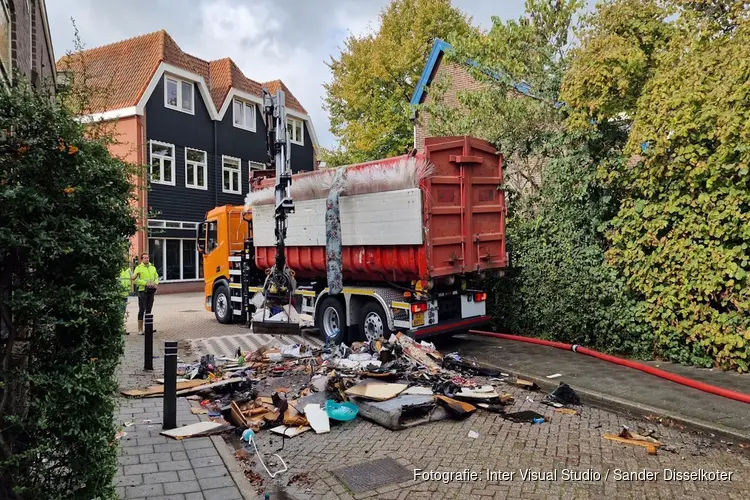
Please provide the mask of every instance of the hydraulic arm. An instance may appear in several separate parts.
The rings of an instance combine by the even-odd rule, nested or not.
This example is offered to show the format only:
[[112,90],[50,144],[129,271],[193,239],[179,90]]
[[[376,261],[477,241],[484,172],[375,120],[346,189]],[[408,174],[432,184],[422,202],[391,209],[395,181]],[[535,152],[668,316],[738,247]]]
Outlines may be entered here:
[[290,162],[290,145],[287,130],[285,95],[283,91],[279,89],[274,96],[264,89],[264,110],[267,133],[267,148],[270,166],[275,170],[275,223],[276,253],[274,265],[266,271],[267,276],[264,285],[265,306],[264,311],[270,307],[279,308],[291,304],[296,287],[296,283],[292,272],[287,265],[285,253],[285,242],[288,219],[288,214],[294,212],[294,204],[291,195],[292,172]]

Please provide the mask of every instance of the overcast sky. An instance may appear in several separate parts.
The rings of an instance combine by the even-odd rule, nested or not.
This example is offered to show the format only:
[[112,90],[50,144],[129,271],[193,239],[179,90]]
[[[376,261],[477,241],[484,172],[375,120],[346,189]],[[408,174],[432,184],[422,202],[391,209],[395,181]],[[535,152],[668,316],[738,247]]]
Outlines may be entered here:
[[[278,0],[275,8],[272,0],[194,0],[178,2],[174,0],[54,0],[46,2],[56,59],[73,49],[73,31],[71,17],[75,19],[82,41],[87,49],[162,29],[166,30],[183,50],[205,60],[231,57],[249,78],[259,81],[282,79],[310,114],[321,145],[329,147],[333,144],[327,113],[322,109],[323,83],[330,80],[330,73],[326,63],[331,55],[337,56],[348,33],[361,34],[377,27],[379,13],[389,0]],[[496,15],[504,19],[517,18],[523,11],[524,0],[453,0],[453,4],[473,18],[473,23],[488,29],[491,24],[491,16]]]

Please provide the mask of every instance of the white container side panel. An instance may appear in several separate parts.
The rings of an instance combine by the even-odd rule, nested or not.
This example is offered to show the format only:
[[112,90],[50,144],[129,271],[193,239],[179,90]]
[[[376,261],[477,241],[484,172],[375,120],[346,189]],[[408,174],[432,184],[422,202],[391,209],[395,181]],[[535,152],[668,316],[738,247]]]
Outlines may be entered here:
[[[340,208],[342,232],[342,241],[344,246],[368,245],[419,245],[423,244],[422,207],[421,189],[416,188],[404,190],[340,197]],[[327,199],[295,201],[295,212],[289,215],[286,246],[326,246],[325,216]],[[264,247],[275,246],[274,225],[274,205],[260,205],[252,209],[254,245]]]

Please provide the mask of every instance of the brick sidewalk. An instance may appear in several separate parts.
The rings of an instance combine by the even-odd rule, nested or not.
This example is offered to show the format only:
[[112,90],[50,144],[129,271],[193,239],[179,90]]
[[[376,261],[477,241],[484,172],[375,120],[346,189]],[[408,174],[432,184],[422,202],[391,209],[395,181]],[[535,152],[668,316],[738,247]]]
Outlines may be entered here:
[[[116,482],[118,495],[123,499],[166,500],[232,500],[245,498],[232,473],[239,470],[233,456],[224,454],[220,450],[229,450],[223,442],[215,437],[195,438],[176,440],[159,435],[162,429],[162,397],[139,399],[121,398],[117,422],[127,434],[121,441]],[[154,344],[153,372],[144,372],[144,337],[133,333],[125,337],[125,352],[118,369],[120,390],[153,385],[153,379],[163,377],[163,340],[178,340],[181,326],[163,315],[157,327]],[[177,398],[177,426],[200,422],[199,416],[191,414],[189,402],[184,398]],[[137,305],[131,302],[129,306],[131,331],[135,333]],[[125,422],[134,422],[130,427],[124,427]]]

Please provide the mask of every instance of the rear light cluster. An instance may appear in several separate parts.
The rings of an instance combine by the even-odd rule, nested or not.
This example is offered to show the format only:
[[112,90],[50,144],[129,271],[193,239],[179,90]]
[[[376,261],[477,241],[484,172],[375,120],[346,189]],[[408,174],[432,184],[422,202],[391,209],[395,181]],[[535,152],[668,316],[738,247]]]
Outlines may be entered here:
[[481,302],[486,300],[487,296],[487,294],[483,292],[478,292],[474,293],[474,302]]
[[411,309],[412,313],[416,313],[423,312],[427,311],[427,303],[421,302],[419,303],[415,303],[411,304]]

